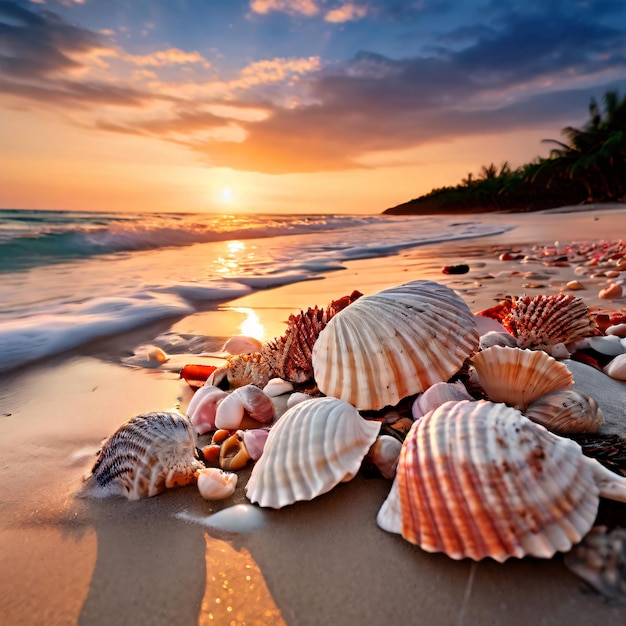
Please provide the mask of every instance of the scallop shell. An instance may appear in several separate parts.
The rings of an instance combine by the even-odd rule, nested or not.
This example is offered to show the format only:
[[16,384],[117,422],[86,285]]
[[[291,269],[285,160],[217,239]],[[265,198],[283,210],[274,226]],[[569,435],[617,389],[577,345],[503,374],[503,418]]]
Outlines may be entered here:
[[497,346],[493,346],[474,355],[471,360],[479,380],[489,399],[495,402],[502,402],[524,410],[528,404],[550,392],[567,388],[573,385],[573,376],[566,366],[544,352]]
[[578,339],[598,334],[597,326],[590,316],[590,312],[583,299],[572,295],[560,294],[545,295],[541,294],[536,296],[514,299],[508,320],[503,321],[503,325],[512,327],[513,333],[517,338],[517,343],[520,348],[527,348],[549,350],[556,343],[570,343]]
[[124,495],[130,500],[154,496],[170,488],[190,484],[196,481],[195,472],[205,467],[198,458],[196,433],[189,420],[180,413],[174,411],[148,413],[133,417],[104,442],[92,471],[86,480],[86,489],[91,491],[90,495],[101,497],[113,495]]
[[436,382],[447,381],[460,369],[464,362],[478,347],[478,336],[474,317],[465,303],[452,289],[434,282],[419,280],[363,297],[333,317],[320,335],[313,349],[313,367],[318,388],[326,395],[340,398],[362,410],[377,410],[389,405],[395,405],[403,398],[423,391]]
[[524,414],[533,421],[558,434],[579,433],[590,433],[597,432],[600,428],[604,418],[596,400],[589,395],[573,389],[561,389],[547,394],[530,403]]
[[414,419],[418,419],[430,411],[438,407],[442,404],[448,401],[472,400],[473,399],[463,384],[459,381],[452,383],[448,383],[442,382],[434,384],[416,398],[412,406],[412,415]]
[[355,290],[351,295],[332,302],[327,308],[312,307],[295,315],[290,315],[284,335],[266,342],[261,351],[271,368],[275,376],[294,383],[303,383],[313,377],[312,352],[314,344],[320,333],[334,315],[359,298],[362,294]]
[[595,526],[581,542],[565,555],[564,560],[566,566],[574,573],[582,578],[604,595],[621,603],[626,603],[626,528],[616,528],[609,532],[602,526]]
[[589,531],[596,517],[600,496],[626,501],[626,478],[619,477],[584,455],[577,443],[549,432],[506,405],[481,400],[476,402],[449,402],[428,414],[414,424],[403,445],[392,490],[377,516],[378,525],[385,530],[402,534],[405,539],[429,552],[443,552],[455,560],[467,557],[478,560],[489,556],[500,563],[511,557],[533,556],[550,559],[557,551],[567,551]]
[[263,507],[280,508],[298,501],[310,500],[329,491],[339,483],[353,478],[359,469],[363,459],[379,433],[381,423],[363,419],[354,407],[339,399],[326,397],[306,400],[289,409],[271,429],[262,455],[255,465],[246,488],[247,498]]

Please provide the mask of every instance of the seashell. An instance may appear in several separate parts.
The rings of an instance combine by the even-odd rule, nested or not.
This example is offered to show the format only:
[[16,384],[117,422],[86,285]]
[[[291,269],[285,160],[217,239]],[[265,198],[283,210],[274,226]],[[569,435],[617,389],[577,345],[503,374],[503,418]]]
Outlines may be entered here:
[[370,460],[377,468],[383,477],[391,480],[395,477],[397,464],[402,446],[402,442],[395,437],[388,435],[380,435],[376,440],[368,452],[368,456]]
[[312,351],[314,344],[322,330],[334,315],[359,298],[362,294],[355,290],[351,295],[332,302],[327,308],[312,307],[295,315],[290,315],[284,335],[269,341],[263,345],[262,353],[275,375],[293,383],[303,383],[312,378],[313,374],[312,357]]
[[244,415],[248,415],[258,422],[266,424],[273,420],[275,409],[271,400],[260,388],[250,384],[236,389],[220,402],[216,410],[215,425],[219,429],[234,430],[241,426]]
[[222,469],[227,470],[235,470],[242,469],[252,459],[244,442],[243,431],[239,430],[234,434],[230,436],[222,443],[219,458],[219,464]]
[[471,360],[480,382],[489,399],[495,402],[504,402],[522,410],[531,402],[552,391],[568,388],[573,385],[573,378],[566,366],[544,352],[504,347],[494,346],[476,354]]
[[611,599],[622,603],[626,603],[626,528],[615,528],[609,532],[605,526],[594,526],[581,542],[564,556],[564,563],[571,571],[580,577],[605,596]]
[[263,389],[263,392],[270,397],[276,397],[284,394],[293,391],[294,387],[292,383],[284,380],[280,378],[272,378],[268,383]]
[[248,354],[240,354],[228,357],[225,364],[214,371],[207,380],[206,384],[228,388],[237,388],[249,384],[253,384],[261,388],[265,386],[272,376],[270,365],[260,352]]
[[207,445],[206,445],[201,448],[202,457],[203,461],[207,464],[213,464],[219,462],[219,456],[221,449],[220,445],[212,443]]
[[280,508],[298,501],[310,500],[329,491],[339,483],[353,478],[359,469],[362,461],[378,434],[381,426],[380,422],[364,420],[354,407],[339,399],[325,397],[304,401],[289,409],[271,429],[263,453],[254,466],[246,488],[247,498],[263,507]]
[[583,455],[580,446],[570,439],[562,438],[533,423],[511,407],[482,400],[475,402],[448,402],[415,422],[403,445],[392,489],[377,516],[378,525],[386,531],[399,533],[408,541],[429,552],[443,552],[455,559],[470,558],[476,560],[489,557],[501,562],[511,557],[521,558],[527,556],[550,558],[558,551],[567,551],[589,531],[596,517],[600,496],[626,502],[626,478],[614,474],[594,460]]
[[205,468],[197,471],[197,486],[202,497],[208,500],[220,500],[231,496],[235,491],[238,479],[237,474],[223,471],[217,468]]
[[598,334],[596,325],[590,317],[589,311],[583,299],[570,295],[560,294],[518,298],[514,300],[509,316],[503,323],[506,327],[511,327],[513,333],[517,338],[517,344],[520,348],[547,349],[557,343],[570,343],[580,338]]
[[457,401],[462,400],[474,400],[460,380],[454,383],[448,383],[442,382],[434,384],[416,398],[412,406],[412,415],[414,419],[418,419],[430,411],[435,409],[445,402],[453,400]]
[[500,346],[513,347],[517,347],[517,342],[516,338],[507,332],[490,331],[480,337],[479,349],[483,350],[496,345]]
[[313,365],[318,388],[326,395],[340,398],[360,409],[377,410],[389,405],[395,405],[403,398],[425,390],[434,383],[448,380],[460,369],[464,362],[478,347],[478,336],[474,318],[467,305],[452,289],[434,282],[418,280],[363,297],[333,317],[321,333],[313,349]]
[[147,413],[135,417],[124,424],[104,442],[90,475],[86,478],[85,493],[97,497],[104,497],[112,495],[122,495],[131,500],[157,495],[166,489],[190,484],[196,481],[195,471],[205,468],[198,457],[196,433],[190,421],[180,413],[173,411]]
[[222,348],[222,352],[226,352],[232,355],[248,354],[251,353],[260,352],[263,345],[261,341],[253,337],[242,335],[236,335],[226,341]]
[[596,400],[588,394],[582,393],[574,389],[561,389],[547,394],[530,403],[524,413],[526,417],[557,434],[584,433],[593,433],[599,430],[603,422],[603,415]]
[[626,381],[626,354],[622,354],[617,356],[608,363],[604,368],[604,373],[616,380],[621,380]]
[[226,391],[210,385],[205,385],[196,391],[189,404],[187,410],[187,414],[197,433],[201,435],[207,433],[215,428],[215,421],[218,404],[229,395]]
[[251,460],[258,460],[263,452],[269,433],[269,429],[259,428],[260,429],[255,429],[243,431],[243,441]]
[[600,290],[597,296],[602,299],[613,299],[622,297],[622,286],[614,282],[610,282],[608,286]]
[[300,402],[307,400],[312,399],[312,395],[301,392],[295,392],[290,395],[287,401],[287,408],[291,408]]
[[620,341],[620,338],[616,336],[601,336],[597,337],[593,337],[589,338],[589,347],[598,352],[607,356],[616,356],[624,353],[624,349]]

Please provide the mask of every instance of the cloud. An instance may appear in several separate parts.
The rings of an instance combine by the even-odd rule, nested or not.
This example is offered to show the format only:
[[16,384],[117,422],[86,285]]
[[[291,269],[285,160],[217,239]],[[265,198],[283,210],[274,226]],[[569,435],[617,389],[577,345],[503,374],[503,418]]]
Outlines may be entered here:
[[200,63],[206,68],[210,67],[210,63],[197,51],[192,52],[188,52],[175,48],[169,48],[169,49],[157,51],[153,53],[144,55],[120,54],[119,57],[132,64],[144,67],[148,66],[153,67],[159,67],[179,65],[193,63]]
[[317,15],[320,11],[318,4],[312,0],[252,0],[250,3],[250,8],[254,13],[263,14],[267,14],[271,12],[283,12],[292,15],[296,15],[313,16]]
[[347,3],[339,7],[328,12],[324,17],[325,21],[333,23],[340,23],[362,19],[367,15],[368,11],[366,6],[358,5],[351,3]]

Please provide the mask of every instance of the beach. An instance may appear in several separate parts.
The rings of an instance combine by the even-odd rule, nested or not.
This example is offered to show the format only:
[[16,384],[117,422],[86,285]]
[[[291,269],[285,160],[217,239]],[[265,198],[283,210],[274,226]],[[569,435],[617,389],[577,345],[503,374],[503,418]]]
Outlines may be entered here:
[[[496,234],[403,247],[378,256],[342,260],[340,270],[332,259],[313,276],[246,293],[234,290],[232,299],[163,317],[114,335],[93,338],[68,350],[4,371],[0,380],[0,623],[13,625],[38,623],[95,625],[154,624],[282,624],[302,626],[321,624],[508,624],[622,624],[626,618],[626,607],[605,599],[565,567],[561,554],[549,559],[455,561],[442,554],[430,554],[377,526],[376,515],[389,490],[391,481],[359,475],[318,498],[274,510],[263,509],[257,529],[244,533],[207,527],[209,515],[247,501],[244,490],[251,467],[240,471],[236,494],[224,501],[206,502],[194,486],[170,490],[155,497],[132,502],[122,498],[89,499],[75,497],[103,439],[136,414],[178,407],[184,412],[193,392],[175,370],[183,364],[199,362],[193,354],[177,354],[161,367],[129,367],[128,358],[139,345],[156,343],[166,334],[206,336],[209,349],[216,352],[227,338],[241,333],[247,321],[262,326],[268,338],[281,335],[290,314],[315,305],[324,306],[356,289],[368,295],[416,279],[435,280],[456,290],[476,314],[509,295],[567,292],[583,298],[589,306],[626,312],[626,295],[611,300],[598,297],[608,278],[578,273],[574,264],[543,264],[541,258],[522,264],[531,248],[626,239],[626,206],[554,212],[488,216]],[[626,437],[626,383],[615,381],[610,398],[596,398],[610,409],[610,431]],[[469,272],[459,275],[442,272],[443,267],[468,264]],[[500,261],[502,252],[520,253],[518,260]],[[570,292],[568,282],[579,280],[582,289]]]

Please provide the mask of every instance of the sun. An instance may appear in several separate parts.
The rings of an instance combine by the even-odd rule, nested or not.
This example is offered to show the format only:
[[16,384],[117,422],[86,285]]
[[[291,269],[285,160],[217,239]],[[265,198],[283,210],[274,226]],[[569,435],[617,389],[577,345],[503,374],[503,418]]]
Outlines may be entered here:
[[220,190],[218,195],[218,199],[221,204],[229,205],[233,203],[234,199],[234,193],[232,188],[228,187]]

